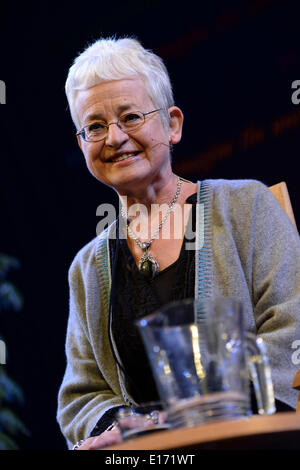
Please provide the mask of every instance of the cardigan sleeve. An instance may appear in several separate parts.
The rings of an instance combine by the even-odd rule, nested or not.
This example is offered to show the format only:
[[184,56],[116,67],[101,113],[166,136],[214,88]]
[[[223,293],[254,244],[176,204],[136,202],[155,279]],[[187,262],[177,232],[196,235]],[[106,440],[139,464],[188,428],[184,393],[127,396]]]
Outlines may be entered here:
[[98,282],[96,271],[90,264],[85,253],[76,256],[69,270],[70,298],[70,307],[66,338],[66,356],[67,362],[65,374],[59,392],[57,418],[62,432],[66,439],[69,448],[79,440],[89,438],[100,419],[114,408],[125,404],[119,389],[115,384],[117,380],[106,380],[101,372],[101,365],[95,351],[96,347],[91,338],[91,330],[87,317],[87,311],[91,309],[91,301],[93,306],[94,316],[100,316],[100,308]]
[[271,366],[275,397],[295,408],[297,399],[297,392],[292,389],[293,378],[299,367],[294,357],[294,346],[300,338],[300,241],[299,234],[282,208],[268,188],[260,182],[252,183],[247,205],[251,206],[251,214],[252,229],[248,234],[248,255],[252,252],[252,256],[248,256],[248,268],[251,263],[252,279],[252,289],[251,293],[254,311],[254,316],[257,334],[261,336],[266,343]]

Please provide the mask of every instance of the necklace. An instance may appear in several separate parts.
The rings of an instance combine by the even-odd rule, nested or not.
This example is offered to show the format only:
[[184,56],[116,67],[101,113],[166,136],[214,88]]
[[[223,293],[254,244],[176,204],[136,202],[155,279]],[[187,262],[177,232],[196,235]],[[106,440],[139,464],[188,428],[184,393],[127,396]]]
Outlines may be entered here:
[[[173,198],[169,204],[168,209],[165,215],[162,220],[159,224],[157,229],[154,234],[148,242],[141,242],[136,236],[132,230],[129,225],[130,222],[128,220],[126,226],[128,234],[136,243],[142,250],[143,254],[139,262],[138,270],[148,279],[153,279],[159,270],[159,265],[156,259],[149,253],[149,249],[152,243],[157,236],[170,214],[180,194],[182,181],[178,175],[177,177],[177,188],[175,194]],[[127,220],[126,212],[122,206],[121,213],[123,218]]]

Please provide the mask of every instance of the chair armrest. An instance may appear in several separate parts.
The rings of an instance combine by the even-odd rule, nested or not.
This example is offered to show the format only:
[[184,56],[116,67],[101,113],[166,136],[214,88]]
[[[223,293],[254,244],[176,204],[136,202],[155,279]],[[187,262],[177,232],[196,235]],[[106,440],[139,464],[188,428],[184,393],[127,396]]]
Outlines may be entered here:
[[300,370],[298,370],[294,377],[292,385],[292,389],[293,388],[299,391],[298,396],[297,406],[296,411],[299,412],[300,412]]

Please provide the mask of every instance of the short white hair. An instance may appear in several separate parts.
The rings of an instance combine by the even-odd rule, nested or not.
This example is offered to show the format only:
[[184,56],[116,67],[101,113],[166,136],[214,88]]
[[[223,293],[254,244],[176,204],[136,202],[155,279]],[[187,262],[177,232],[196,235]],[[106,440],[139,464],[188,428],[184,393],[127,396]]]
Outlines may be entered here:
[[173,93],[169,75],[162,59],[151,51],[144,48],[138,40],[131,38],[119,38],[111,37],[109,38],[102,38],[87,47],[74,61],[72,66],[70,67],[65,87],[67,97],[72,118],[78,131],[80,128],[80,121],[76,111],[75,104],[78,92],[108,81],[131,78],[138,76],[143,79],[148,94],[156,108],[162,108],[166,112],[162,112],[161,117],[165,129],[169,128],[168,108],[174,105]]

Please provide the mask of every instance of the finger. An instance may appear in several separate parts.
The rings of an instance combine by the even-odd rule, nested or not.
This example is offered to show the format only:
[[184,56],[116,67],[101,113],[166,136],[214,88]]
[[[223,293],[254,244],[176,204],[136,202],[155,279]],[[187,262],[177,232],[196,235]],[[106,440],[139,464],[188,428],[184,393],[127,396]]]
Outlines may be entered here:
[[89,447],[92,442],[94,439],[94,437],[90,438],[88,438],[75,450],[89,450]]
[[167,415],[166,412],[162,411],[164,412],[160,412],[159,415],[159,424],[163,424],[166,420]]
[[89,450],[92,450],[101,449],[106,447],[112,445],[122,442],[121,432],[117,429],[113,429],[115,430],[105,432],[96,438],[91,442],[89,446]]

